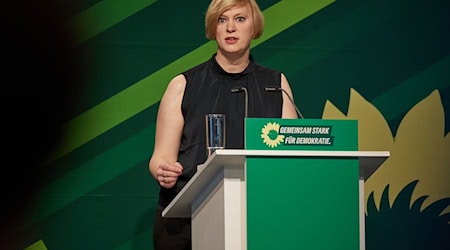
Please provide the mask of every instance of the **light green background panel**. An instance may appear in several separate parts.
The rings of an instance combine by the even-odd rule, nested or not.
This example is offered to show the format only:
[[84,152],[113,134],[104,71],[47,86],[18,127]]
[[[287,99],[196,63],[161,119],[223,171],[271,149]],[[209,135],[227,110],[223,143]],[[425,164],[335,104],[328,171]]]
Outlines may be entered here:
[[353,159],[338,160],[334,159],[306,158],[308,159],[267,157],[255,158],[247,158],[247,218],[248,250],[272,249],[293,250],[301,249],[316,250],[343,249],[348,250],[359,249],[358,186],[358,161]]

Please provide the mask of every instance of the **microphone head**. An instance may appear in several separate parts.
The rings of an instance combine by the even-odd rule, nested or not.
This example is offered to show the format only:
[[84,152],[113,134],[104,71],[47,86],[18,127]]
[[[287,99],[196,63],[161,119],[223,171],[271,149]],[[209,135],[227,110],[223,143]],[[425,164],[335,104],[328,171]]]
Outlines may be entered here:
[[277,87],[265,87],[265,91],[274,92],[282,90],[281,89]]
[[240,92],[241,91],[243,87],[241,86],[237,87],[235,87],[231,89],[232,94],[233,93]]
[[287,97],[291,103],[294,107],[297,113],[297,114],[300,118],[304,119],[304,118],[297,106],[292,98],[287,91],[280,87],[265,87],[265,90],[269,92],[276,92],[280,91],[284,93]]

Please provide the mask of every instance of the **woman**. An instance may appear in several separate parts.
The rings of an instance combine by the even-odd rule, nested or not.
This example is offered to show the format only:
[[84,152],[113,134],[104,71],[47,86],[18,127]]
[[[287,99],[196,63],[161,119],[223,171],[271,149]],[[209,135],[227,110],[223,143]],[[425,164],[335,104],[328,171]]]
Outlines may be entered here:
[[[209,113],[221,113],[226,115],[226,148],[244,149],[244,118],[246,113],[251,117],[297,118],[295,107],[282,92],[266,92],[265,87],[280,87],[292,96],[292,92],[284,73],[256,64],[250,53],[250,45],[252,40],[260,37],[264,27],[264,18],[255,0],[212,0],[208,8],[205,19],[206,37],[217,42],[218,50],[209,60],[174,77],[170,82],[161,100],[157,119],[154,151],[149,163],[150,172],[161,188],[154,226],[154,249],[191,249],[191,228],[190,219],[162,218],[160,213],[171,201],[195,173],[197,165],[201,164],[206,160],[205,115]],[[248,105],[246,108],[244,93],[231,91],[235,87],[244,87],[248,95]]]

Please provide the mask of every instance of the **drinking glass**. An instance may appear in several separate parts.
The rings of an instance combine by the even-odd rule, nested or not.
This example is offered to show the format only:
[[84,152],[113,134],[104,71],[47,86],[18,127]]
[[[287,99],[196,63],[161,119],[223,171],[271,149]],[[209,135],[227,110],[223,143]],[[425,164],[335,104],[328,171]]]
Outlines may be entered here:
[[211,156],[214,151],[218,149],[225,149],[226,127],[226,119],[224,114],[208,114],[205,116],[206,128],[206,143],[207,157]]

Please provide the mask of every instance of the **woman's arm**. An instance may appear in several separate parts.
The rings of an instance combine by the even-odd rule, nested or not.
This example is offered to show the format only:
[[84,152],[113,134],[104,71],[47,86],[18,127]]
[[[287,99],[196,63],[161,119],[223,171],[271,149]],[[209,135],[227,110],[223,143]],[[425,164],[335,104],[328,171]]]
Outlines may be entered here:
[[179,75],[171,80],[161,100],[158,112],[156,124],[155,144],[153,153],[149,163],[149,169],[154,179],[158,181],[161,186],[168,188],[173,187],[182,171],[183,167],[177,161],[184,120],[181,110],[181,105],[186,84],[186,80],[183,75]]
[[297,112],[295,107],[293,103],[294,99],[293,94],[287,79],[283,73],[281,75],[281,88],[285,90],[289,95],[292,99],[292,103],[289,99],[289,98],[284,91],[282,91],[283,101],[282,114],[282,118],[298,118]]

